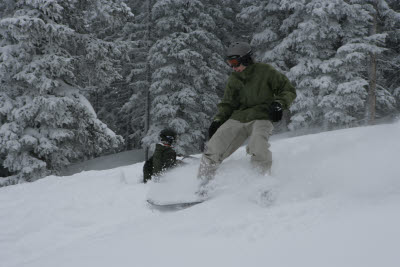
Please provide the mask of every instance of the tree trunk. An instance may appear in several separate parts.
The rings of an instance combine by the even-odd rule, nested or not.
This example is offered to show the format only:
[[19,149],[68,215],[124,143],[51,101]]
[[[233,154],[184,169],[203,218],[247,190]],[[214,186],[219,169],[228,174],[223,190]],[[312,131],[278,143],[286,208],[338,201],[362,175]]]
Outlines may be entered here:
[[[376,54],[371,52],[370,54],[369,73],[369,86],[368,95],[367,118],[367,123],[371,125],[372,124],[374,124],[375,117],[376,111],[376,90],[377,72],[376,74],[377,68],[377,63]],[[375,3],[374,8],[375,6],[375,11],[372,15],[373,20],[372,23],[370,30],[370,36],[375,35],[377,32],[377,7]]]
[[[150,127],[150,113],[151,101],[150,97],[151,75],[151,68],[149,60],[149,53],[151,46],[150,42],[151,38],[151,17],[152,13],[151,11],[152,9],[151,0],[147,0],[147,27],[146,31],[147,47],[148,45],[147,50],[148,56],[147,54],[146,73],[148,86],[145,95],[146,96],[145,103],[145,126],[144,124],[145,130],[144,128],[145,135],[147,135]],[[149,160],[149,148],[147,145],[144,150],[145,152],[145,160]]]

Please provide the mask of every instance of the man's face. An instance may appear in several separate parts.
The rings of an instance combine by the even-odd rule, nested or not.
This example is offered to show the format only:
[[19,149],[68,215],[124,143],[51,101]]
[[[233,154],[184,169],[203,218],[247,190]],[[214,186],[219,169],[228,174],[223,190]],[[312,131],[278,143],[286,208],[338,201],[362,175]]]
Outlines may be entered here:
[[245,70],[246,68],[247,67],[241,64],[237,67],[232,67],[235,72],[241,72]]
[[238,56],[230,56],[227,61],[228,65],[230,65],[236,73],[237,72],[241,72],[247,67],[243,65],[240,60],[240,56],[236,55]]

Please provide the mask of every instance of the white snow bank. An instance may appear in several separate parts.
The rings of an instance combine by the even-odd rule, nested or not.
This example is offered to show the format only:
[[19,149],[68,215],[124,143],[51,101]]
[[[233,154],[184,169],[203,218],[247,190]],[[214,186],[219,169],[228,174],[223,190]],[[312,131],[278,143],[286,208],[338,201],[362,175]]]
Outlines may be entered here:
[[[9,267],[118,266],[219,266],[280,266],[353,267],[398,266],[400,259],[398,248],[400,244],[400,163],[400,122],[394,124],[343,130],[273,141],[271,147],[274,157],[273,176],[261,176],[252,170],[244,149],[239,150],[223,163],[213,184],[214,190],[210,200],[190,208],[174,212],[160,212],[149,207],[145,200],[152,184],[141,184],[142,163],[110,170],[84,172],[68,177],[48,177],[33,183],[0,188],[0,252],[1,266]],[[173,177],[193,179],[197,171],[197,164],[193,163],[166,174],[165,179]]]

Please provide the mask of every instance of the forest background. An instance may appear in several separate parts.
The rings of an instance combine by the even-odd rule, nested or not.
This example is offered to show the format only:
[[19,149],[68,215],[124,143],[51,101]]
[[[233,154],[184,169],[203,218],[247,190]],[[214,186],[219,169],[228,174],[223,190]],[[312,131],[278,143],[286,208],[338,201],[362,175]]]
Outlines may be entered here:
[[180,136],[176,148],[181,155],[201,152],[207,137],[207,130],[216,112],[216,106],[223,93],[225,82],[231,71],[224,59],[225,48],[233,41],[246,41],[251,43],[257,61],[269,63],[287,75],[296,88],[298,96],[281,124],[277,126],[278,131],[287,131],[317,129],[323,131],[372,124],[378,119],[398,116],[400,112],[400,1],[393,0],[151,0],[0,0],[0,177],[0,186],[36,180],[50,174],[57,174],[69,164],[120,151],[144,148],[147,155],[157,141],[160,130],[166,127],[174,128]]

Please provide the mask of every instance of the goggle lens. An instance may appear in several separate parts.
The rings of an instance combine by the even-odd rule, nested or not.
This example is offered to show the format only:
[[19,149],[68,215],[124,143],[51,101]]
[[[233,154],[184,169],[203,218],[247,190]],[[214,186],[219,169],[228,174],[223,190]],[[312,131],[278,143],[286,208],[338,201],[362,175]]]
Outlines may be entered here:
[[234,67],[239,67],[241,63],[240,62],[238,58],[231,58],[233,59],[228,59],[228,62],[231,67],[236,68]]

